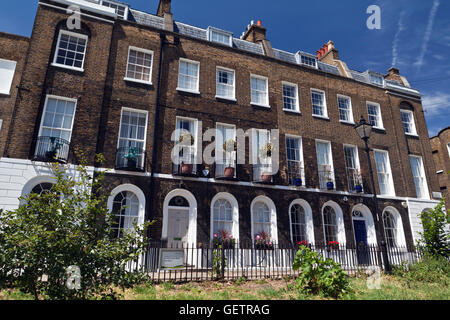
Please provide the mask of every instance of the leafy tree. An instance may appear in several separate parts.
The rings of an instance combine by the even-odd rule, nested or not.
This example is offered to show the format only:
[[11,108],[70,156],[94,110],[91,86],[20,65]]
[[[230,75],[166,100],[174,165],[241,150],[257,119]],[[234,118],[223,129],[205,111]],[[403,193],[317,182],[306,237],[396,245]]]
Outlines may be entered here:
[[423,239],[418,243],[423,246],[424,253],[437,257],[441,256],[446,257],[450,257],[450,234],[447,228],[448,216],[445,211],[445,199],[442,199],[438,205],[432,210],[423,211],[420,216],[424,232],[420,234]]
[[293,270],[299,270],[301,271],[297,279],[297,289],[304,293],[319,294],[328,297],[338,298],[346,294],[351,294],[353,291],[350,286],[348,276],[343,270],[340,265],[329,258],[324,259],[321,255],[305,246],[301,246],[297,252],[296,256],[293,263]]
[[[0,212],[0,287],[14,287],[31,294],[37,299],[98,299],[117,298],[121,295],[115,288],[125,288],[133,285],[143,277],[143,272],[133,271],[126,266],[138,260],[144,252],[146,245],[145,233],[150,223],[140,226],[135,225],[135,230],[123,232],[121,237],[112,237],[112,231],[116,225],[114,213],[108,212],[107,201],[109,195],[104,189],[104,172],[96,173],[93,177],[89,174],[86,161],[82,160],[75,174],[69,172],[68,167],[56,163],[51,165],[55,178],[55,183],[50,192],[45,192],[40,195],[32,194],[21,200],[23,204],[17,210]],[[103,158],[100,154],[96,160],[103,164]]]

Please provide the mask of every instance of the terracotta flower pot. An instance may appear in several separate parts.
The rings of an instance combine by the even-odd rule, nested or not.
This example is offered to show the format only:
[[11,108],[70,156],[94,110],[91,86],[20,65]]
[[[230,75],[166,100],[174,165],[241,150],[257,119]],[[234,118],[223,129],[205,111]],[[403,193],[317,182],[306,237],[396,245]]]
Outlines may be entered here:
[[228,178],[233,178],[235,174],[235,168],[231,167],[226,167],[224,170],[224,176]]
[[261,177],[262,181],[266,183],[270,183],[271,181],[272,175],[269,173],[262,173]]
[[181,167],[181,173],[184,174],[191,174],[193,170],[193,164],[182,164]]

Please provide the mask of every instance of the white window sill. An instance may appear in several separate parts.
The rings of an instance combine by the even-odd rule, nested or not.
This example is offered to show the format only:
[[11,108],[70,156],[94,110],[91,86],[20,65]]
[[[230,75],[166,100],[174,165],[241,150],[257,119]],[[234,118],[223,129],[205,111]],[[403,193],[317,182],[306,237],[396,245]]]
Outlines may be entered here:
[[82,68],[78,68],[64,65],[55,63],[51,63],[51,66],[67,69],[75,71],[84,72],[84,69]]
[[192,90],[180,88],[176,88],[177,91],[189,93],[193,94],[200,95],[200,93],[201,92]]
[[373,127],[373,129],[382,131],[386,131],[385,128],[381,127]]
[[325,116],[315,115],[313,114],[312,116],[316,118],[327,120],[329,120],[331,119],[327,116]]
[[139,83],[143,84],[152,85],[152,82],[151,81],[147,81],[136,79],[134,79],[126,77],[123,79],[126,81]]
[[216,99],[227,100],[235,102],[237,102],[237,99],[233,97],[234,98],[230,97],[220,96],[216,95],[215,97]]
[[0,91],[0,95],[2,95],[9,96],[10,94],[10,92],[2,91]]
[[340,123],[348,124],[353,125],[355,125],[355,122],[351,121],[348,121],[340,120]]
[[441,170],[439,171],[437,171],[436,174],[441,174],[445,171]]
[[270,109],[271,107],[270,105],[260,104],[252,102],[251,101],[251,105],[259,107],[268,108]]
[[297,110],[285,109],[282,110],[285,112],[297,114],[301,114],[301,112]]
[[413,137],[417,137],[415,138],[420,137],[416,134],[410,133],[405,133],[405,135]]

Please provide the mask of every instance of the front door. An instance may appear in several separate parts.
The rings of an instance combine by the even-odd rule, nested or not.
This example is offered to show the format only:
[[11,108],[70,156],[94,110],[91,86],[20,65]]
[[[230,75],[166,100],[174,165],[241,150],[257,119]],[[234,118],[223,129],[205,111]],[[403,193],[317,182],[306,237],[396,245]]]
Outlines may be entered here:
[[354,230],[355,235],[356,247],[358,262],[360,264],[369,264],[369,252],[367,246],[368,245],[367,238],[367,233],[366,222],[363,220],[353,220]]
[[181,247],[182,243],[187,243],[188,239],[189,221],[189,208],[183,209],[169,209],[168,214],[168,242],[169,246],[174,247]]

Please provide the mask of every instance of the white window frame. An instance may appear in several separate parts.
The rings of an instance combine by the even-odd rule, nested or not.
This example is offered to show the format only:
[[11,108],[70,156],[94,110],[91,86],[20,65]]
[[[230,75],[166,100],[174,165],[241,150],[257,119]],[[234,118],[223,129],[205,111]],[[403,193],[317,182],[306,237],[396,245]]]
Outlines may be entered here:
[[[373,149],[374,153],[375,167],[377,174],[378,185],[380,190],[380,195],[392,196],[396,195],[395,191],[395,187],[394,185],[392,171],[390,163],[389,153],[387,150]],[[376,162],[376,158],[375,153],[378,153],[376,152],[386,154],[386,162],[387,160],[386,166],[387,172],[382,174],[387,174],[388,176],[387,187],[388,185],[388,193],[384,193],[384,194],[381,193],[381,189],[379,181],[379,175],[378,166]]]
[[[223,144],[227,141],[220,141],[216,136],[215,140],[216,148],[215,156],[216,160],[216,171],[217,171],[217,165],[226,165],[226,160],[227,155],[226,155],[225,151],[223,152],[224,158],[222,159],[224,163],[222,164],[219,163],[219,159],[220,159],[218,150],[223,150]],[[219,126],[234,130],[234,134],[233,138],[237,143],[237,135],[236,126],[232,124],[228,124],[219,122],[216,122],[216,132],[219,132],[218,128]],[[231,155],[232,159],[234,156],[234,164],[233,164],[235,169],[234,178],[236,178],[237,172],[236,173],[237,165],[237,152],[236,150],[232,156]],[[224,137],[222,137],[222,140],[224,140]],[[216,176],[217,176],[217,172],[216,172]]]
[[[88,36],[80,33],[77,33],[61,29],[59,33],[55,51],[54,56],[53,62],[50,64],[53,66],[64,68],[72,70],[84,72],[84,67],[86,59],[87,49],[89,40]],[[56,60],[57,62],[58,53],[60,49],[60,45],[61,37],[64,34],[68,35],[70,36],[84,39],[86,41],[85,45],[85,49],[83,53],[83,58],[82,65],[80,68],[57,63]]]
[[210,233],[210,239],[213,240],[214,232],[213,234],[214,226],[214,207],[217,201],[222,200],[226,200],[231,204],[232,210],[232,220],[231,233],[233,237],[236,241],[239,241],[239,206],[238,202],[235,197],[231,194],[227,192],[221,192],[217,193],[211,201],[211,209],[210,207],[211,212]]
[[[232,47],[232,40],[233,36],[232,33],[212,27],[208,27],[207,32],[208,37],[208,41]],[[218,41],[214,41],[213,38],[213,33],[215,33],[228,37],[229,39],[228,43]]]
[[[284,81],[282,81],[282,91],[283,105],[283,109],[284,111],[289,112],[300,113],[299,102],[298,86],[297,84]],[[293,87],[295,88],[294,93],[295,91],[295,102],[294,109],[286,109],[284,103],[284,97],[285,99],[284,92],[284,86],[288,86]]]
[[[13,67],[12,72],[8,72],[10,73],[6,75],[0,73],[0,77],[2,78],[2,81],[6,81],[7,89],[8,87],[7,91],[1,91],[0,89],[0,95],[4,94],[5,95],[10,95],[12,83],[13,83],[16,69],[17,65],[17,62],[12,60],[0,59],[0,63],[8,64],[6,65],[9,67]],[[10,70],[8,69],[0,69],[1,70]]]
[[[317,145],[319,143],[327,144],[328,148],[329,159],[330,173],[332,177],[332,181],[334,185],[334,190],[336,190],[336,180],[333,161],[332,150],[331,142],[329,141],[317,139],[315,141],[316,151],[317,163],[318,167],[319,183],[320,185],[320,175],[321,167],[320,169],[321,164],[319,164],[319,155]],[[327,189],[326,188],[326,181],[325,183],[325,187],[323,188],[321,184],[320,189]]]
[[292,161],[294,160],[289,160],[287,154],[287,139],[295,139],[299,140],[299,144],[300,146],[299,150],[301,167],[301,171],[300,173],[302,181],[302,186],[304,186],[306,185],[305,176],[305,168],[303,150],[303,141],[301,136],[292,135],[288,134],[285,134],[286,157],[286,165],[288,161]]
[[100,4],[106,7],[115,9],[109,6],[104,4],[104,2],[107,2],[117,6],[124,7],[125,8],[124,13],[124,17],[121,17],[116,10],[116,15],[120,18],[124,20],[127,20],[128,18],[129,7],[128,6],[121,3],[117,3],[116,1],[106,0],[100,0]]
[[[359,156],[358,147],[354,145],[348,144],[343,144],[344,160],[345,167],[346,171],[349,169],[355,169],[360,171],[361,179],[362,180],[362,175],[360,169],[361,171]],[[349,168],[347,167],[347,163],[345,157],[346,157],[345,152],[345,148],[351,148],[354,150],[354,154],[355,160],[354,158],[355,164],[355,168]],[[348,178],[348,172],[346,172],[347,176],[347,180]],[[353,192],[355,191],[349,190],[349,192]],[[361,180],[361,186],[363,186],[362,182]]]
[[381,109],[381,107],[379,103],[374,102],[370,101],[366,101],[366,111],[368,115],[368,122],[370,123],[369,109],[369,105],[375,106],[377,109],[377,118],[378,126],[372,126],[376,129],[383,130],[385,130],[382,118]]
[[[353,111],[351,97],[344,95],[340,94],[337,94],[338,111],[339,115],[339,121],[343,123],[355,124],[353,115]],[[348,120],[342,120],[340,116],[340,110],[339,103],[339,99],[347,99],[349,104],[348,115]]]
[[408,132],[404,131],[406,135],[417,136],[417,132],[415,123],[414,112],[410,110],[400,109],[401,116],[402,126],[404,129],[403,125],[404,121],[403,123],[402,113],[408,113],[410,116],[411,121],[409,125],[411,130],[411,132]]
[[[250,77],[250,91],[251,105],[268,108],[270,108],[269,96],[268,83],[268,77],[261,76],[259,75],[251,74]],[[252,81],[253,79],[264,80],[266,84],[265,97],[266,102],[262,104],[252,101],[252,91],[253,93],[252,85]],[[260,92],[262,91],[257,91]]]
[[[383,76],[372,72],[370,72],[369,75],[369,79],[371,84],[378,86],[384,87],[385,85],[385,80]],[[381,79],[381,84],[373,81],[374,77],[375,78]]]
[[[178,84],[176,90],[195,94],[200,94],[199,86],[200,74],[200,62],[183,58],[180,58],[179,60],[178,79]],[[197,78],[196,86],[196,90],[193,90],[180,87],[180,77],[181,63],[183,62],[189,64],[196,64],[198,67],[197,71],[197,75],[196,80]]]
[[194,144],[192,146],[193,150],[194,161],[193,166],[197,165],[198,150],[198,146],[199,140],[198,142],[199,131],[198,133],[199,128],[198,119],[194,118],[180,116],[176,116],[175,127],[176,132],[175,139],[175,147],[179,142],[179,141],[181,130],[178,130],[178,126],[177,125],[179,120],[184,120],[189,121],[193,123],[193,131],[195,132],[190,132],[193,136],[194,140]]
[[[236,101],[236,95],[235,97],[236,89],[236,74],[235,70],[224,67],[218,66],[216,68],[216,98],[234,101]],[[219,71],[223,71],[232,73],[233,75],[233,93],[232,97],[222,96],[218,94],[218,90],[217,89],[219,83],[218,80],[218,73]],[[226,84],[221,84],[224,85]]]
[[[328,114],[327,107],[326,94],[324,90],[314,88],[310,88],[310,95],[312,110],[312,116],[317,118],[328,119],[329,119]],[[323,94],[323,115],[320,115],[314,114],[314,105],[312,96],[313,92]]]
[[[69,142],[71,142],[71,139],[73,131],[73,127],[76,114],[78,100],[76,99],[64,97],[53,95],[46,95],[44,109],[42,115],[40,124],[38,137],[41,137],[43,126],[45,116],[48,104],[48,100],[51,99],[63,100],[71,102],[74,102],[74,110],[70,131],[70,135],[68,141]],[[57,128],[57,130],[61,130],[61,128]],[[68,129],[64,129],[65,131],[69,131]],[[47,127],[45,128],[49,128],[51,127]]]
[[123,112],[126,111],[137,113],[145,114],[146,118],[146,123],[144,135],[143,146],[143,150],[145,153],[146,147],[147,138],[148,122],[148,111],[145,110],[122,107],[120,121],[119,126],[118,139],[117,144],[117,148],[119,148],[120,142],[121,139],[130,140],[134,141],[141,142],[141,141],[137,139],[125,138],[121,138]]
[[[132,46],[129,46],[127,60],[127,65],[124,80],[134,82],[152,85],[152,73],[153,69],[154,53],[152,50],[145,49]],[[135,51],[140,52],[151,55],[151,63],[150,68],[149,81],[131,78],[128,77],[129,65],[130,54],[132,50]]]
[[420,178],[422,179],[422,185],[418,187],[421,189],[422,193],[421,195],[417,194],[417,190],[418,188],[415,182],[416,182],[414,174],[414,170],[413,172],[412,167],[411,165],[412,174],[414,182],[416,193],[417,198],[429,200],[430,198],[428,186],[427,182],[427,178],[425,173],[425,169],[423,164],[423,160],[421,156],[410,155],[409,157],[411,163],[411,158],[414,158],[419,160],[419,170],[421,174]]

